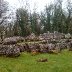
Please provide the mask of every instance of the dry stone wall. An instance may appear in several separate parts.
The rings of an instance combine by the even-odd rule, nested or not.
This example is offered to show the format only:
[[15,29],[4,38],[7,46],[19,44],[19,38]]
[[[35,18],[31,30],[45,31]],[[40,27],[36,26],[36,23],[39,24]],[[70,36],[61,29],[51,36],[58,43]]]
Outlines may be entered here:
[[[16,37],[12,37],[6,38],[4,39],[3,44],[0,44],[0,55],[5,55],[11,57],[15,57],[20,56],[21,51],[22,52],[26,52],[25,51],[29,52],[33,54],[42,53],[52,53],[56,54],[60,53],[63,49],[69,49],[69,51],[72,51],[72,38],[71,34],[68,33],[68,34],[59,33],[55,31],[54,33],[50,33],[50,32],[42,34],[41,34],[38,36],[37,37],[34,33],[24,38],[25,37],[19,37],[21,36]],[[23,42],[19,44],[16,44],[20,42]]]

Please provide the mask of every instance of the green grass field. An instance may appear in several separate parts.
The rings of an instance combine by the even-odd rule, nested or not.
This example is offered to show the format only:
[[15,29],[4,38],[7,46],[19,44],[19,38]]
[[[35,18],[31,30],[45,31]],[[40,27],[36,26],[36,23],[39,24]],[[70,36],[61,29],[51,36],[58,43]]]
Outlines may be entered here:
[[[63,51],[57,55],[53,54],[40,54],[35,56],[31,56],[31,54],[27,53],[22,53],[19,57],[15,58],[2,57],[1,55],[0,60],[0,72],[72,72],[72,52],[70,52],[66,50],[64,51]],[[37,62],[36,60],[40,59],[41,58],[47,58],[48,60],[48,62]]]

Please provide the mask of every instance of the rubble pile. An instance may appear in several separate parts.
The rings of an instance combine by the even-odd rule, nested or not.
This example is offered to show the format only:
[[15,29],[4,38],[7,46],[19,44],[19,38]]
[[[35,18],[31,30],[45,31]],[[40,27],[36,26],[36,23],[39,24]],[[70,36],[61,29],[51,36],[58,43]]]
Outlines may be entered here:
[[[44,53],[57,54],[61,52],[62,50],[67,49],[70,51],[72,51],[72,38],[71,34],[67,33],[69,34],[65,34],[61,33],[55,31],[54,33],[50,33],[49,30],[47,33],[41,34],[38,36],[37,36],[33,33],[25,38],[19,36],[17,37],[13,37],[5,38],[3,42],[4,43],[0,45],[0,55],[5,55],[10,57],[13,56],[11,57],[16,57],[20,55],[21,52],[25,52],[26,51],[32,53],[32,55],[34,55],[40,53]],[[20,44],[16,44],[19,42],[23,42],[24,40],[24,43]],[[31,42],[33,43],[28,43]]]

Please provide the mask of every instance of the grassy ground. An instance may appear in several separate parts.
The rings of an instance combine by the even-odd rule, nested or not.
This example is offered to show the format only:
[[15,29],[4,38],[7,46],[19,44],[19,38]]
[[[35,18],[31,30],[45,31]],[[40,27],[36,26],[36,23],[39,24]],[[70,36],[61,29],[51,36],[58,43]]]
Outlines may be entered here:
[[[1,57],[0,58],[0,72],[72,72],[72,52],[69,52],[66,50],[61,53],[57,55],[49,54],[40,54],[35,56],[31,56],[31,54],[27,53],[22,53],[20,57],[15,58]],[[43,62],[37,62],[36,60],[40,58],[47,58],[48,60],[48,62],[47,62],[41,63]]]

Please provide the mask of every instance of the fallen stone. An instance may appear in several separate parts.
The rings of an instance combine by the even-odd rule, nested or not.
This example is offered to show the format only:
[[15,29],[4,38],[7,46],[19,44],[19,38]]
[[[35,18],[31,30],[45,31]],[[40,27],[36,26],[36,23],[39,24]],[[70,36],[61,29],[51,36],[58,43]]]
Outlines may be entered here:
[[18,57],[20,54],[20,50],[17,46],[13,45],[10,45],[8,49],[6,51],[6,56],[11,57]]
[[37,60],[37,62],[47,62],[48,61],[47,58],[44,58]]

